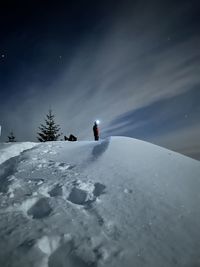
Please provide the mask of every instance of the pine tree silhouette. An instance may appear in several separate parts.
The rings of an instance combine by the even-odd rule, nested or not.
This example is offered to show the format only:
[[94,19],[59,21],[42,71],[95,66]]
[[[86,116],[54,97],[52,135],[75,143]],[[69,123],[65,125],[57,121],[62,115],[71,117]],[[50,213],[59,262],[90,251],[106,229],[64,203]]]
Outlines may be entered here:
[[12,131],[11,131],[9,136],[8,137],[8,142],[16,142],[15,137]]
[[38,133],[39,136],[37,137],[40,142],[53,141],[57,141],[58,139],[61,135],[59,132],[60,130],[60,126],[55,123],[54,118],[55,120],[55,115],[52,114],[52,110],[50,109],[49,108],[49,112],[46,116],[45,123],[47,125],[41,124],[41,126],[39,128],[41,132]]

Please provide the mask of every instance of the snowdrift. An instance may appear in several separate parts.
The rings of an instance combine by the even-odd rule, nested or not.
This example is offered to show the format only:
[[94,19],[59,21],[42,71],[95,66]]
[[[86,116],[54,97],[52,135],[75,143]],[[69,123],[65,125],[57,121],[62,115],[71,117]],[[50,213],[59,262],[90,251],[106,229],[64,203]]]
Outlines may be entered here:
[[5,144],[0,146],[0,266],[27,267],[31,266],[52,267],[80,267],[91,266],[100,267],[107,266],[111,267],[170,266],[200,266],[200,237],[199,233],[200,217],[200,162],[179,154],[148,143],[130,138],[120,137],[113,137],[97,142],[61,142]]

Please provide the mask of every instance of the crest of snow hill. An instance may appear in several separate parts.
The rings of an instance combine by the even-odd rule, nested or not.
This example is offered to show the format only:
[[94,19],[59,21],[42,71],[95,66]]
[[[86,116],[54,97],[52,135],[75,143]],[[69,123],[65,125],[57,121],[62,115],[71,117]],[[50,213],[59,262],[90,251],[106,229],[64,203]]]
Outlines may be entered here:
[[[170,266],[200,266],[200,238],[199,234],[200,216],[200,197],[199,193],[200,183],[200,163],[185,156],[136,139],[120,137],[114,137],[97,142],[84,141],[71,143],[67,142],[24,143],[0,144],[0,153],[0,266],[19,267],[39,266],[60,267],[80,267],[91,266],[100,267],[107,266],[111,267]],[[47,129],[41,126],[41,132],[46,133]]]

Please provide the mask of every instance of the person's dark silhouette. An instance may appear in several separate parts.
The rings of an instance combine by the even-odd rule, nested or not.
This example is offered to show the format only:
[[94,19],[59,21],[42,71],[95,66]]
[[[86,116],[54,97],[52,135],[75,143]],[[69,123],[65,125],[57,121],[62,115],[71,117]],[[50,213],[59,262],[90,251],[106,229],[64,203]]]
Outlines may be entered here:
[[96,141],[100,140],[99,139],[99,131],[98,126],[96,120],[93,127],[94,139]]

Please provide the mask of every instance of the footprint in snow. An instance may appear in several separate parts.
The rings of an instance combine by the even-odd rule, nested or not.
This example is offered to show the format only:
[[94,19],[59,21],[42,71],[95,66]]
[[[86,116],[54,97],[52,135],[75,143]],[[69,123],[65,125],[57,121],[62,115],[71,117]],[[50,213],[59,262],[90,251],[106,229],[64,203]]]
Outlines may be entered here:
[[55,162],[51,160],[50,159],[48,166],[48,167],[53,168],[55,168],[61,171],[64,171],[72,169],[76,166],[75,165],[71,165],[63,162]]
[[105,191],[106,186],[100,183],[96,183],[94,184],[94,188],[91,196],[90,192],[87,191],[77,187],[78,185],[78,183],[77,182],[73,182],[74,184],[74,186],[71,191],[68,197],[68,200],[73,203],[79,205],[84,205],[89,207],[95,200],[96,202],[96,198],[105,193],[104,189]]
[[63,192],[62,185],[57,184],[52,188],[54,189],[52,189],[47,193],[52,197],[62,196]]
[[82,205],[86,204],[87,195],[87,191],[74,187],[74,189],[73,187],[69,195],[68,200],[73,203],[78,205]]
[[50,215],[53,210],[50,205],[49,202],[48,198],[42,198],[38,200],[27,212],[28,215],[32,216],[33,219],[41,219],[46,217]]
[[105,191],[106,186],[100,183],[95,183],[94,185],[94,189],[93,193],[95,197],[98,197],[106,192]]

